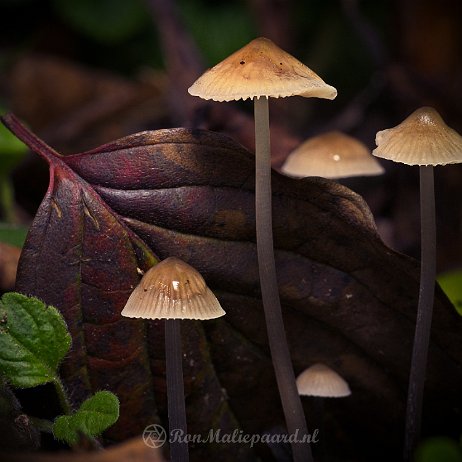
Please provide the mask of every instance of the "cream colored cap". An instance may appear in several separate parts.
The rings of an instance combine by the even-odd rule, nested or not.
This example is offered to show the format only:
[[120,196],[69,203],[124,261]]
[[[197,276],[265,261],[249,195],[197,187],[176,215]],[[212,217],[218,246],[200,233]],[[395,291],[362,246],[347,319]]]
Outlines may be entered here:
[[304,142],[289,155],[281,169],[283,173],[295,177],[319,176],[326,178],[341,178],[359,176],[379,175],[384,173],[384,169],[374,157],[363,143],[348,135],[336,131],[332,131],[311,138]]
[[188,90],[191,95],[200,97],[207,100],[227,101],[259,97],[286,97],[296,95],[306,97],[315,97],[329,99],[335,99],[338,90],[327,84],[314,72],[295,58],[275,45],[271,40],[261,37],[254,40],[212,68],[206,71]]
[[345,397],[350,395],[351,391],[346,381],[336,372],[329,367],[321,363],[317,363],[307,369],[297,377],[296,382],[299,395],[323,397]]
[[447,126],[436,110],[430,107],[422,107],[411,114],[400,124],[393,128],[377,132],[376,139],[377,148],[372,152],[375,156],[410,165],[442,165],[462,162],[462,137],[454,130]]
[[178,258],[170,257],[149,269],[130,296],[121,314],[125,317],[151,319],[190,319],[205,320],[219,317],[225,314],[214,294],[207,286],[203,278],[198,271]]

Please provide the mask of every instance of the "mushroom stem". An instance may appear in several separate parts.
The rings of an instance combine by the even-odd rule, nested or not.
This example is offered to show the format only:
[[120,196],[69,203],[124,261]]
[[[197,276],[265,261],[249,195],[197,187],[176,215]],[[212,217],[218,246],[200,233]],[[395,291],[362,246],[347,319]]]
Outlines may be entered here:
[[421,261],[420,286],[414,342],[412,355],[406,413],[406,428],[404,450],[404,457],[406,461],[410,460],[420,435],[423,396],[427,359],[430,337],[433,307],[436,272],[436,234],[433,166],[420,166],[420,198],[421,220]]
[[177,462],[187,462],[189,459],[188,444],[186,439],[187,429],[184,390],[182,362],[182,355],[180,319],[167,319],[165,322],[165,339],[166,361],[167,394],[168,404],[169,436],[177,435],[181,438],[173,438],[170,444],[170,460]]
[[326,450],[327,446],[326,441],[327,435],[325,431],[325,397],[313,397],[313,413],[317,423],[316,427],[318,430],[318,435],[319,441],[316,446],[317,452],[314,454],[317,455],[317,462],[326,462],[328,459]]
[[[268,337],[272,360],[289,435],[299,435],[299,439],[308,434],[307,427],[300,398],[298,394],[284,327],[278,289],[273,246],[272,217],[271,166],[268,97],[254,98],[255,132],[256,162],[256,235],[260,282],[262,298],[265,315]],[[292,442],[292,449],[295,462],[309,462],[313,460],[309,443]]]

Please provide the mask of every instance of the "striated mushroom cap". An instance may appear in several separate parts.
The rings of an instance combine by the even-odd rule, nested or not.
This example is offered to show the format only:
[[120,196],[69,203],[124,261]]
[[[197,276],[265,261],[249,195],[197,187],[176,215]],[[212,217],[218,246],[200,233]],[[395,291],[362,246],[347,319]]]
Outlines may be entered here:
[[203,278],[198,271],[178,258],[170,257],[152,267],[143,277],[139,284],[131,294],[121,314],[125,317],[151,319],[190,319],[205,320],[219,317],[225,314],[214,294],[207,286]]
[[361,142],[350,136],[337,131],[332,131],[311,138],[304,142],[289,155],[281,169],[283,173],[295,177],[319,176],[333,179],[360,176],[380,175],[384,173],[384,169],[372,155],[367,147]]
[[462,162],[462,137],[454,130],[447,126],[437,111],[430,107],[422,107],[414,112],[401,123],[395,127],[378,132],[376,136],[377,148],[372,152],[375,156],[410,165],[442,165]]
[[200,97],[207,100],[227,101],[260,97],[285,97],[292,96],[315,97],[329,99],[334,99],[337,94],[337,90],[323,81],[318,75],[291,55],[281,49],[268,39],[262,37],[255,39],[203,74],[188,90],[191,95]]
[[351,391],[346,381],[336,372],[325,364],[317,363],[308,368],[299,375],[296,380],[297,388],[300,395],[322,397],[345,397],[350,395]]

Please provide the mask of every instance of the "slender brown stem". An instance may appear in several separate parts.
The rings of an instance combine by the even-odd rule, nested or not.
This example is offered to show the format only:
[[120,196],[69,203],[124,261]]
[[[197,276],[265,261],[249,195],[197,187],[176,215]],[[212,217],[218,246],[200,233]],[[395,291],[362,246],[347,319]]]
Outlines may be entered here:
[[410,374],[406,415],[406,428],[404,450],[404,461],[410,461],[419,438],[421,426],[423,395],[432,318],[436,272],[436,234],[433,166],[420,166],[420,197],[421,219],[421,266],[419,299]]
[[186,439],[187,435],[187,428],[183,379],[182,358],[181,333],[180,319],[167,319],[165,323],[166,372],[167,384],[168,411],[170,443],[170,459],[174,462],[187,462],[189,458],[188,444]]
[[[256,168],[256,229],[258,260],[261,289],[263,303],[270,349],[274,368],[289,435],[298,435],[300,439],[308,434],[305,418],[300,398],[298,393],[284,326],[278,290],[273,245],[272,222],[271,165],[268,98],[254,98],[255,120]],[[294,462],[309,462],[313,460],[310,447],[308,442],[292,444]]]

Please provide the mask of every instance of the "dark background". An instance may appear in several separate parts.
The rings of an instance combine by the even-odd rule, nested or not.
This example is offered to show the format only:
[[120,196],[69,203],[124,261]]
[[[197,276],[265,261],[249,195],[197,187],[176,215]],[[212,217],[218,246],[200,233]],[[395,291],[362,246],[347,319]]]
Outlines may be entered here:
[[[272,102],[271,123],[282,128],[273,151],[274,163],[277,168],[291,149],[308,136],[332,129],[339,129],[359,138],[373,150],[376,131],[394,126],[419,107],[429,104],[438,110],[450,127],[462,132],[462,26],[461,2],[457,0],[344,1],[188,1],[170,2],[63,0],[44,1],[24,0],[2,0],[0,4],[0,106],[14,112],[56,148],[65,152],[76,152],[136,131],[183,125],[197,125],[227,132],[252,149],[253,142],[244,129],[227,126],[209,114],[204,123],[193,100],[185,91],[205,67],[213,65],[256,36],[266,36],[308,65],[339,91],[335,101],[289,98]],[[365,197],[373,211],[384,239],[397,250],[419,257],[418,215],[418,169],[385,162],[386,176],[346,182]],[[438,269],[442,271],[460,266],[461,258],[460,235],[462,218],[460,205],[461,169],[458,165],[436,168],[437,212],[439,244]],[[47,183],[46,167],[34,157],[28,157],[14,172],[14,189],[22,221],[28,222],[39,204]],[[251,105],[234,103],[240,110],[250,113]],[[181,49],[194,51],[186,56]]]

